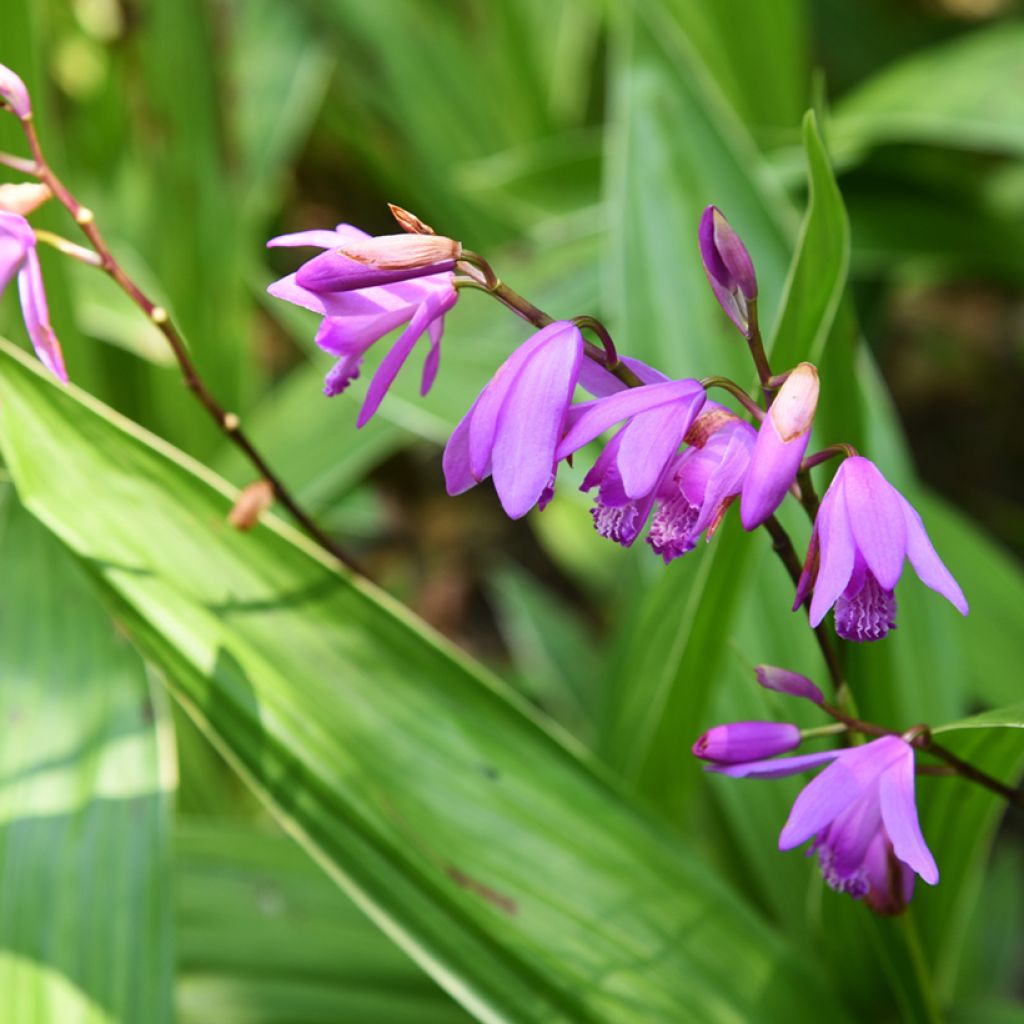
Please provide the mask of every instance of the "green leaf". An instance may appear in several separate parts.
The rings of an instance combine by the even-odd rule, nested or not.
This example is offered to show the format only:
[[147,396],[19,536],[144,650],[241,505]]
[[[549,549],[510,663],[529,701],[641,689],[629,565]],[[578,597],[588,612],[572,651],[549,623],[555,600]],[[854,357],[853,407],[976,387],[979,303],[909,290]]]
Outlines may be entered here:
[[842,198],[828,160],[813,111],[808,111],[803,120],[803,138],[807,157],[809,192],[808,206],[782,297],[781,310],[773,331],[769,351],[777,373],[803,359],[819,363],[830,334],[844,291],[850,258],[849,224]]
[[142,650],[164,670],[177,698],[288,829],[383,929],[477,1017],[490,1021],[681,1021],[790,1020],[794,1014],[844,1016],[807,965],[724,885],[684,839],[671,839],[627,801],[599,769],[534,713],[374,588],[347,576],[273,517],[249,534],[233,532],[223,523],[233,497],[215,477],[91,400],[53,383],[13,347],[0,349],[0,443],[27,506],[75,552]]
[[0,500],[0,558],[4,567],[4,586],[0,594],[0,719],[4,724],[0,764],[0,1019],[14,1023],[104,1024],[170,1021],[173,958],[169,890],[169,795],[175,780],[163,693],[152,694],[141,659],[119,635],[74,561],[18,504],[7,485]]
[[453,1024],[471,1019],[361,914],[305,852],[287,837],[250,826],[185,820],[175,833],[176,919],[178,972],[176,984],[177,1019],[182,1024],[285,1024],[335,1024],[339,1021],[379,1024]]
[[937,734],[956,731],[974,729],[1009,728],[1024,728],[1024,701],[1011,706],[988,711],[954,722],[941,725],[932,729],[932,734]]

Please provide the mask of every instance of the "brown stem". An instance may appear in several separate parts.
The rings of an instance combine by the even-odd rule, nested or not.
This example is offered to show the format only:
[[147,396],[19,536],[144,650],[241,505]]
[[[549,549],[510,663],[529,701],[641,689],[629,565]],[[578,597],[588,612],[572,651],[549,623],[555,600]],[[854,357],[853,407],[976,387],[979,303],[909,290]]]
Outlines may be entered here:
[[95,222],[92,211],[81,205],[47,163],[32,121],[28,119],[21,122],[35,162],[34,171],[37,177],[47,185],[58,200],[71,214],[100,257],[100,268],[108,274],[159,329],[168,343],[180,368],[186,386],[197,398],[220,430],[245,456],[260,476],[270,484],[276,497],[305,531],[322,547],[351,569],[358,571],[356,564],[316,523],[301,507],[242,430],[237,415],[224,409],[205,384],[192,361],[182,338],[163,307],[156,305],[124,271],[110,249]]
[[841,456],[845,458],[852,457],[858,454],[855,447],[846,443],[838,443],[829,446],[805,458],[801,463],[800,472],[805,472],[836,457]]
[[766,405],[770,406],[778,387],[773,381],[773,375],[766,355],[759,325],[756,298],[748,304],[748,330],[747,337],[748,345],[758,376],[759,381],[766,400]]
[[929,737],[926,745],[922,745],[922,749],[943,761],[960,775],[989,789],[1003,797],[1009,802],[1020,808],[1024,808],[1024,790],[1014,789],[1006,785],[969,763],[962,760],[945,747],[936,743]]
[[741,386],[728,378],[721,376],[711,376],[700,379],[701,385],[707,390],[711,388],[719,388],[726,391],[735,397],[744,408],[750,414],[760,422],[764,418],[765,412],[749,395]]

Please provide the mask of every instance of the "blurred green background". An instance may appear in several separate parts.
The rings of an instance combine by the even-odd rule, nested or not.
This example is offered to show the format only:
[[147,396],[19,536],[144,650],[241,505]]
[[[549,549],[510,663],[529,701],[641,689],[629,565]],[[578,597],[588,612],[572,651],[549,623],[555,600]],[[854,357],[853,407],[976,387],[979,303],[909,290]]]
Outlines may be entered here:
[[[478,294],[464,295],[449,319],[439,384],[426,402],[417,399],[412,366],[370,427],[354,431],[358,392],[328,402],[317,395],[330,360],[314,348],[315,318],[266,298],[265,284],[295,267],[295,253],[264,250],[272,234],[350,221],[373,233],[392,231],[385,202],[395,201],[490,258],[504,278],[553,315],[601,315],[624,350],[675,374],[748,373],[742,349],[708,294],[694,244],[700,208],[716,201],[750,245],[771,322],[807,194],[800,117],[815,107],[851,220],[850,298],[837,329],[862,334],[892,394],[864,407],[851,365],[836,363],[829,387],[838,411],[821,428],[845,429],[902,480],[910,477],[895,414],[922,482],[951,505],[926,496],[930,528],[953,568],[989,585],[947,670],[970,682],[942,688],[926,660],[910,687],[938,718],[1020,698],[1021,584],[1016,556],[1024,554],[1024,442],[1018,417],[1024,377],[1024,28],[1020,4],[998,0],[635,0],[1,0],[0,57],[30,84],[43,146],[132,272],[172,311],[215,394],[237,412],[300,499],[360,557],[376,581],[511,682],[625,775],[661,811],[742,847],[732,792],[695,805],[696,771],[652,795],[658,759],[637,767],[626,725],[646,695],[622,696],[623,677],[653,670],[629,643],[647,619],[685,620],[693,591],[742,620],[736,632],[773,631],[731,594],[694,590],[710,560],[698,554],[667,583],[647,551],[623,553],[590,533],[585,500],[566,482],[545,514],[509,524],[486,487],[452,502],[443,495],[439,446],[501,357],[524,336],[521,326]],[[317,870],[273,830],[184,716],[177,715],[179,779],[175,831],[176,1000],[182,1021],[449,1020],[462,1012],[365,926]],[[48,296],[73,380],[242,486],[250,475],[184,391],[158,337],[105,278],[44,252]],[[981,852],[956,924],[958,955],[943,966],[942,997],[966,1021],[1019,1021],[1023,943],[1020,824],[1006,823],[993,861]],[[715,712],[749,709],[722,696],[665,717],[662,756],[678,755]],[[748,849],[721,869],[772,918],[786,920],[766,877],[751,876]],[[877,976],[850,1004],[906,1016]],[[731,634],[717,638],[730,680],[746,671]],[[13,294],[0,304],[2,334],[23,338]],[[74,228],[54,205],[33,221],[71,236]],[[879,693],[875,710],[898,717],[914,703]],[[21,152],[18,130],[0,121],[0,149]],[[932,658],[947,656],[941,619]],[[210,918],[211,889],[227,908]],[[787,659],[763,644],[757,660]]]

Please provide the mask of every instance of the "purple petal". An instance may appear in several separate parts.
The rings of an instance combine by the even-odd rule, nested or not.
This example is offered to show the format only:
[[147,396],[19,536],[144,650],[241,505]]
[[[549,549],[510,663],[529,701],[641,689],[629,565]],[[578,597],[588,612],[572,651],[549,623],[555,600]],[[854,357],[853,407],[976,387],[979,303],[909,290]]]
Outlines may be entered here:
[[934,885],[938,882],[939,874],[933,857],[926,844],[920,829],[915,801],[914,780],[914,754],[912,748],[902,741],[896,740],[902,743],[904,750],[903,755],[890,765],[880,777],[880,801],[883,820],[896,856],[914,870],[926,883]]
[[705,732],[693,745],[692,752],[699,758],[720,763],[750,762],[759,759],[767,758],[796,749],[801,743],[800,728],[790,723],[755,721],[744,721],[716,726]]
[[649,409],[668,403],[689,403],[679,412],[691,422],[703,403],[704,390],[696,380],[686,379],[642,386],[573,406],[569,412],[567,432],[558,448],[557,459],[562,460],[616,424]]
[[824,702],[824,697],[820,689],[809,679],[801,674],[783,669],[765,665],[758,665],[755,670],[758,683],[763,687],[770,690],[788,695],[806,698],[820,705]]
[[870,570],[884,590],[893,590],[901,574],[906,548],[906,531],[898,494],[869,459],[858,456],[846,459],[837,473],[843,475],[843,489],[849,522],[855,543]]
[[524,365],[500,410],[498,428],[492,453],[494,485],[506,513],[513,519],[521,517],[535,505],[549,485],[557,446],[564,427],[567,409],[576,383],[583,351],[583,337],[574,325],[563,324],[559,331],[553,332]]
[[454,260],[431,265],[394,270],[383,270],[357,262],[333,250],[328,250],[315,257],[300,267],[296,274],[296,281],[301,287],[317,292],[335,293],[378,286],[385,286],[421,277],[430,276],[449,270],[456,264]]
[[820,507],[815,526],[817,531],[819,547],[819,567],[809,614],[809,623],[815,628],[846,588],[855,566],[855,551],[853,539],[847,520],[846,505],[842,495],[843,480],[837,476],[827,491]]
[[35,351],[41,362],[64,384],[68,381],[61,347],[50,324],[48,309],[38,257],[33,246],[26,254],[25,262],[18,275],[19,294],[25,323]]
[[734,778],[762,778],[771,779],[789,776],[835,761],[844,751],[838,750],[830,750],[816,753],[782,758],[775,758],[732,765],[705,765],[706,771],[727,775]]
[[618,463],[626,496],[635,500],[649,494],[656,486],[667,464],[676,454],[693,418],[693,413],[687,416],[675,402],[639,413],[623,428]]
[[485,466],[485,472],[478,477],[472,472],[469,450],[470,427],[482,394],[473,404],[455,428],[444,450],[442,463],[447,493],[453,497],[470,489],[492,472],[489,459]]
[[794,481],[809,442],[810,432],[785,443],[779,435],[770,414],[765,417],[757,436],[741,495],[741,521],[747,531],[753,530],[767,520],[779,506]]
[[420,392],[421,397],[425,397],[431,389],[438,373],[440,358],[440,346],[444,331],[444,317],[441,315],[432,320],[428,327],[428,332],[430,340],[430,346],[425,358],[421,381]]
[[[629,387],[597,361],[587,358],[582,362],[578,383],[588,392],[598,398],[605,397],[625,390]],[[642,362],[628,357],[620,357],[622,363],[628,368],[645,384],[650,384],[664,382],[670,379],[666,375]]]
[[338,360],[327,374],[324,381],[323,392],[327,397],[334,397],[344,392],[353,381],[359,377],[361,368],[362,354],[348,354],[343,356]]
[[0,294],[22,267],[27,253],[35,247],[35,237],[29,224],[21,215],[0,210]]
[[935,551],[919,514],[902,495],[898,495],[905,522],[907,555],[916,573],[924,584],[946,598],[964,615],[968,614],[969,607],[961,589]]
[[796,799],[779,839],[779,850],[790,849],[799,845],[820,831],[872,786],[881,774],[901,753],[902,741],[895,737],[884,737],[862,746],[842,750],[837,760],[806,786]]
[[434,319],[442,315],[455,304],[457,295],[453,288],[451,294],[445,297],[431,296],[417,309],[408,326],[399,337],[381,363],[370,384],[364,404],[357,420],[357,428],[364,426],[375,413],[416,342]]
[[[725,448],[707,480],[704,491],[700,514],[694,526],[694,532],[698,534],[706,529],[717,513],[723,502],[739,493],[748,470],[753,440],[742,431],[733,431],[728,438]],[[711,448],[714,439],[706,447]],[[750,434],[755,433],[750,428]]]
[[[332,249],[340,246],[350,239],[335,231],[323,229],[310,230],[282,235],[271,239],[267,243],[267,247],[313,247],[323,249]],[[362,233],[358,233],[364,237],[370,237]]]

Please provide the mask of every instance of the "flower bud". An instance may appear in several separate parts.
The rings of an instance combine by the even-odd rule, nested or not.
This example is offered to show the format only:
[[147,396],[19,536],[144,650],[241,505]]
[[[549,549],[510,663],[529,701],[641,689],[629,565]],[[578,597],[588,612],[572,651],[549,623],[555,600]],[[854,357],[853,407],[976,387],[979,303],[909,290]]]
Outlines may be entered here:
[[31,104],[27,88],[21,78],[5,65],[0,64],[0,100],[8,104],[18,118],[23,120],[31,117]]
[[819,393],[819,382],[816,368],[811,363],[801,363],[790,373],[775,399],[760,428],[741,496],[741,518],[744,528],[749,531],[764,523],[774,512],[795,480],[808,445]]
[[757,297],[757,281],[752,261],[744,244],[717,208],[709,205],[704,211],[699,230],[699,244],[703,264],[712,288],[721,307],[745,336],[750,332],[749,304]]
[[24,183],[7,183],[0,185],[0,211],[15,213],[24,217],[33,212],[51,197],[52,193],[47,185],[40,183],[26,182]]
[[764,688],[787,695],[805,698],[821,705],[824,701],[824,696],[818,687],[808,678],[800,674],[776,667],[764,665],[759,665],[755,669],[758,683]]
[[340,247],[337,252],[358,263],[382,270],[401,270],[433,266],[437,264],[450,264],[461,257],[462,249],[461,244],[445,236],[401,234],[397,235],[379,236],[353,241]]
[[750,721],[725,724],[714,727],[703,734],[693,746],[692,751],[698,758],[719,763],[736,763],[760,760],[796,749],[801,743],[800,729],[794,724],[759,721]]

